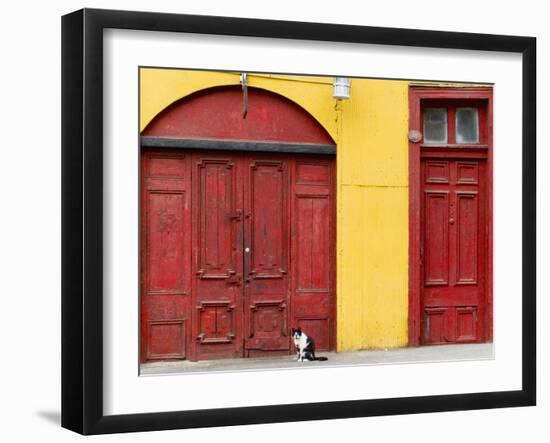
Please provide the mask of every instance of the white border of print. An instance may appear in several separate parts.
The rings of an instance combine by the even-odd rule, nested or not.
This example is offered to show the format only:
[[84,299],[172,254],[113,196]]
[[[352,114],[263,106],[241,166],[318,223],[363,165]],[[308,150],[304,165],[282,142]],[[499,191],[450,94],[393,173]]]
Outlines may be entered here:
[[[521,55],[495,52],[412,48],[368,45],[120,30],[104,30],[104,351],[104,411],[105,415],[247,406],[499,391],[521,389],[521,310],[522,228],[521,84],[522,78]],[[494,121],[494,310],[495,356],[494,360],[420,363],[296,370],[192,374],[172,376],[138,377],[139,322],[138,221],[138,66],[159,66],[203,69],[236,70],[427,80],[486,82],[495,83]],[[306,384],[320,389],[295,389]]]

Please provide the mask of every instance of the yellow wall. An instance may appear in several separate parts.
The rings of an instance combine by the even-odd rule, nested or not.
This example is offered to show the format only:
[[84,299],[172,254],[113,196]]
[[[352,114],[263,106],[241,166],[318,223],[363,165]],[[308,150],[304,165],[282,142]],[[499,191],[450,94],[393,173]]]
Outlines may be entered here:
[[337,280],[338,302],[338,350],[407,346],[408,340],[408,184],[408,82],[399,81],[352,79],[351,100],[341,102],[342,120],[337,152],[338,172],[338,234],[337,238],[338,264]]
[[[249,74],[249,84],[276,92],[294,101],[311,113],[325,128],[337,143],[337,351],[371,348],[407,346],[408,279],[408,82],[402,81],[352,79],[351,99],[339,102],[332,98],[332,78]],[[140,71],[140,127],[141,131],[164,108],[175,101],[197,90],[220,85],[239,84],[239,73],[151,69],[147,68]]]

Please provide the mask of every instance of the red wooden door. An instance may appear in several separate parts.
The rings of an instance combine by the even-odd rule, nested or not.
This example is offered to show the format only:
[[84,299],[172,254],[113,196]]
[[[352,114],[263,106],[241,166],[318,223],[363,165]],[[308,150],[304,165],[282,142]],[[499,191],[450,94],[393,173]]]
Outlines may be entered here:
[[335,348],[335,312],[336,306],[335,283],[335,229],[335,170],[334,158],[295,157],[292,174],[291,231],[291,292],[292,296],[291,303],[293,325],[298,326],[315,340],[317,350],[330,350]]
[[439,159],[434,154],[422,159],[421,242],[422,307],[421,342],[425,344],[434,344],[483,341],[484,337],[486,312],[487,220],[486,159],[454,158],[447,153]]
[[242,357],[242,310],[243,234],[242,222],[243,192],[242,161],[233,155],[203,153],[192,155],[193,228],[192,253],[193,257],[192,324],[192,336],[195,340],[193,359],[198,360],[226,357]]
[[290,160],[282,156],[265,155],[261,156],[243,156],[245,172],[244,241],[245,265],[245,347],[247,356],[252,356],[279,353],[288,353],[290,345],[289,332],[289,274],[290,220],[288,196],[290,187],[289,172]]
[[141,361],[165,359],[182,359],[190,357],[188,343],[191,331],[189,316],[191,305],[190,251],[191,239],[191,229],[190,196],[191,180],[189,156],[181,153],[163,152],[148,152],[143,154],[141,173],[142,184],[141,201],[141,334]]
[[318,350],[334,349],[335,309],[334,277],[335,249],[334,158],[285,154],[256,154],[196,151],[192,155],[180,151],[144,150],[142,207],[142,360],[187,358],[193,360],[287,354],[293,351],[289,333],[291,327],[300,326],[316,339]]

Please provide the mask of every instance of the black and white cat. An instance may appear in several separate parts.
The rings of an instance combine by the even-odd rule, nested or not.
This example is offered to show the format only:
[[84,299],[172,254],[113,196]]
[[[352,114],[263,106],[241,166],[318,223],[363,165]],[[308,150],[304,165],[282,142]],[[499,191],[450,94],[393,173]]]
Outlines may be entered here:
[[297,361],[326,361],[329,359],[326,357],[315,357],[315,343],[312,337],[307,336],[300,328],[292,328],[291,330],[294,341],[297,353]]

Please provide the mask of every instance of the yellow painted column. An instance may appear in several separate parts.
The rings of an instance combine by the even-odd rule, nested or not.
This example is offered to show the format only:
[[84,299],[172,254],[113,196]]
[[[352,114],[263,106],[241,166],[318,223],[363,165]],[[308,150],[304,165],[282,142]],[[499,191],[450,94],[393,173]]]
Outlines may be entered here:
[[403,81],[352,79],[351,100],[342,102],[342,119],[338,159],[339,163],[338,198],[339,217],[338,236],[338,351],[406,346],[408,342],[408,145],[407,137],[408,119],[408,83]]

